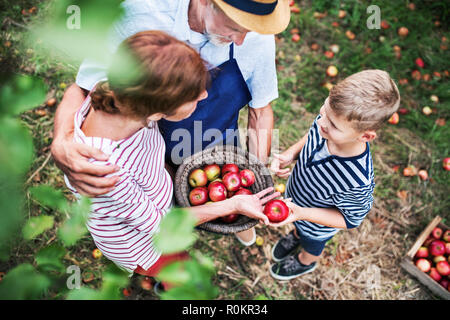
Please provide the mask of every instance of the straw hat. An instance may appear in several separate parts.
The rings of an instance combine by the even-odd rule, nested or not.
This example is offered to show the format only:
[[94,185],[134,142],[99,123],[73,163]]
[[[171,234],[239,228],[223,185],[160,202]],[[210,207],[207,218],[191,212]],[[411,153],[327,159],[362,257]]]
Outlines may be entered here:
[[220,8],[221,8],[228,17],[241,26],[249,30],[262,34],[276,34],[285,30],[289,23],[290,17],[290,13],[289,0],[211,0]]

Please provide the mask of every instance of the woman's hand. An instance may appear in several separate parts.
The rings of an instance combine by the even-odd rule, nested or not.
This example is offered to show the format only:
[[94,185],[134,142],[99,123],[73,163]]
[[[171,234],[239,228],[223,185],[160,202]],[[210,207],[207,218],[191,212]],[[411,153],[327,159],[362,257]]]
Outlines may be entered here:
[[275,227],[280,227],[296,221],[300,219],[300,218],[296,212],[297,211],[298,211],[300,207],[293,203],[291,198],[287,198],[289,199],[280,199],[285,202],[289,209],[289,214],[287,218],[281,222],[277,223],[273,223],[269,222],[268,226]]
[[285,168],[288,166],[294,161],[294,158],[292,154],[288,152],[285,152],[281,154],[273,154],[274,159],[273,160],[270,167],[270,170],[275,174],[281,178],[285,179],[289,177],[290,173],[290,168]]
[[119,170],[117,166],[112,165],[108,166],[97,165],[91,164],[88,160],[91,158],[101,161],[107,161],[109,157],[98,149],[90,147],[86,145],[67,140],[54,140],[51,146],[51,152],[56,164],[66,175],[70,183],[80,194],[92,197],[108,193],[113,190],[115,185],[119,180],[120,176],[108,177],[103,176],[111,174]]
[[248,217],[259,220],[265,224],[269,224],[269,221],[267,217],[263,212],[265,204],[269,201],[282,195],[278,192],[266,195],[274,190],[272,186],[263,190],[258,193],[251,195],[237,195],[230,198],[234,204],[234,211],[237,213],[248,216]]

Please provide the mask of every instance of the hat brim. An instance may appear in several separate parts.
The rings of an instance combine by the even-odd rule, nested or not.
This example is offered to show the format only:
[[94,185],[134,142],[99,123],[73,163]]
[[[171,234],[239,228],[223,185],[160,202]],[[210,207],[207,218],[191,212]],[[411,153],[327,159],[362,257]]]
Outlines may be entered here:
[[279,0],[277,5],[272,13],[268,15],[258,15],[245,12],[230,5],[221,0],[213,0],[216,5],[231,19],[242,27],[261,34],[278,34],[286,29],[290,20],[290,9],[288,0]]

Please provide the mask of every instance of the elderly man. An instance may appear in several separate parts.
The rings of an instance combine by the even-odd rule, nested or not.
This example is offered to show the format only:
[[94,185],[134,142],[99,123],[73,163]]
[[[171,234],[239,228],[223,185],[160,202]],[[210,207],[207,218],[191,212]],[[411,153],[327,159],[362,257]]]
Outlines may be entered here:
[[[146,30],[159,30],[164,31],[195,48],[209,65],[212,79],[207,98],[199,102],[197,109],[189,118],[179,122],[161,120],[158,124],[166,143],[166,160],[169,166],[175,167],[180,164],[182,159],[193,153],[218,143],[240,145],[239,137],[237,133],[239,110],[249,104],[248,128],[249,132],[248,147],[262,162],[266,164],[270,150],[273,115],[270,102],[278,97],[275,61],[275,49],[274,34],[281,32],[288,26],[290,15],[288,0],[129,0],[122,3],[125,13],[121,20],[115,23],[111,35],[112,51],[126,38],[138,32]],[[89,164],[88,159],[107,160],[108,157],[98,150],[73,142],[73,116],[89,90],[99,81],[106,79],[106,67],[92,61],[85,60],[80,67],[75,84],[68,88],[56,112],[54,128],[54,140],[52,144],[52,154],[58,166],[67,176],[71,184],[82,194],[92,196],[104,194],[113,189],[118,177],[102,177],[114,172],[115,167],[99,166]],[[239,241],[245,245],[251,245],[256,237],[254,228],[237,234]],[[211,220],[215,217],[207,217]]]

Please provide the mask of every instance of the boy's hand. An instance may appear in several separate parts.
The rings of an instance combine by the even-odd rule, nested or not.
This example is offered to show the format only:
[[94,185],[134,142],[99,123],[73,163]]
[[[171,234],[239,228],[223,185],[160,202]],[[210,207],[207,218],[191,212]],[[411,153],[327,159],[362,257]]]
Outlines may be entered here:
[[289,177],[290,173],[290,168],[285,168],[288,166],[293,162],[294,158],[291,154],[284,152],[286,153],[280,154],[273,154],[274,159],[271,164],[270,169],[272,172],[281,178],[285,179]]
[[292,203],[292,199],[290,198],[286,199],[280,199],[285,202],[289,209],[290,209],[288,217],[284,220],[282,222],[276,223],[269,222],[268,226],[275,227],[280,227],[288,224],[293,222],[300,219],[299,218],[294,212],[295,212],[295,208],[298,207],[296,204]]

